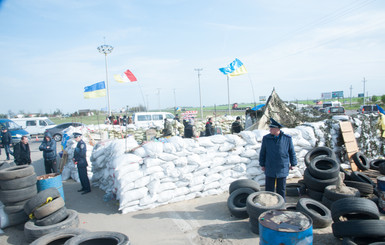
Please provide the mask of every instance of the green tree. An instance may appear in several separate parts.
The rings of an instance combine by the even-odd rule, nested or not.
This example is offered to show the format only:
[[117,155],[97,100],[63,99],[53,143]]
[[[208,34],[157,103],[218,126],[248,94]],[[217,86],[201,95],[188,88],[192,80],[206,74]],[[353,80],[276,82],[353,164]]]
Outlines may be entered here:
[[385,95],[382,95],[381,98],[382,103],[384,103],[385,105]]
[[374,102],[375,103],[378,99],[378,97],[374,95],[372,97],[372,102]]

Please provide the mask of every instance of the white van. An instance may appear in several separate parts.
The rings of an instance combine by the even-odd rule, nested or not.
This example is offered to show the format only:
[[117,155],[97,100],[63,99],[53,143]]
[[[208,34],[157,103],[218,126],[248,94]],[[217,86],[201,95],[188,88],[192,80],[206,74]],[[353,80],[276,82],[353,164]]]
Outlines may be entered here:
[[164,120],[166,118],[171,121],[172,120],[176,117],[172,114],[167,112],[139,112],[133,114],[132,117],[133,122],[135,126],[140,127],[158,127],[163,128]]
[[324,102],[323,104],[323,108],[332,107],[340,107],[342,106],[341,102],[337,101],[327,101],[329,102]]
[[31,118],[17,118],[11,119],[19,125],[24,129],[30,133],[30,135],[35,135],[44,134],[45,130],[53,127],[56,126],[51,120],[46,117],[35,117]]

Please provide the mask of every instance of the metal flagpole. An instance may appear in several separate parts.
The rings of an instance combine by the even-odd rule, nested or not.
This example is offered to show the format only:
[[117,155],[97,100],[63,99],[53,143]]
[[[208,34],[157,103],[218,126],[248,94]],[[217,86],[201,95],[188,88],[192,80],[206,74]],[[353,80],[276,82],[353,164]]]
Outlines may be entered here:
[[248,72],[249,80],[251,85],[253,96],[254,102],[254,106],[256,106],[256,102],[254,90],[253,85],[250,74]]
[[230,94],[229,90],[230,92],[229,87],[229,77],[227,74],[227,80],[228,94],[228,111],[229,115],[231,115],[230,106]]

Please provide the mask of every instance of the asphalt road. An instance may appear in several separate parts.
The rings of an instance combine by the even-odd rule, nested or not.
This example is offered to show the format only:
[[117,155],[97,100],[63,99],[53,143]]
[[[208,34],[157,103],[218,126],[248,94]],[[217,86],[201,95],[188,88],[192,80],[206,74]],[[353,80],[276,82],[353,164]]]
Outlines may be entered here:
[[[123,215],[118,210],[119,205],[116,200],[103,201],[104,191],[94,187],[91,193],[82,196],[77,191],[81,185],[71,180],[63,182],[66,208],[76,210],[79,214],[79,227],[91,231],[114,231],[126,234],[129,238],[132,244],[185,245],[200,245],[233,244],[238,245],[259,244],[259,236],[251,232],[248,219],[239,220],[231,216],[227,206],[228,193],[185,201],[166,205],[151,209],[134,212]],[[0,244],[5,245],[9,244],[18,245],[29,244],[24,240],[23,225],[19,225],[4,229],[5,234],[0,237]],[[314,230],[314,244],[340,244],[340,241],[333,237],[330,227],[322,229]],[[45,174],[43,164],[42,153],[37,149],[41,142],[30,141],[33,165],[38,176]],[[296,204],[297,198],[288,197],[287,202]],[[4,154],[0,156],[0,162],[5,159]],[[296,183],[298,180],[289,180]]]

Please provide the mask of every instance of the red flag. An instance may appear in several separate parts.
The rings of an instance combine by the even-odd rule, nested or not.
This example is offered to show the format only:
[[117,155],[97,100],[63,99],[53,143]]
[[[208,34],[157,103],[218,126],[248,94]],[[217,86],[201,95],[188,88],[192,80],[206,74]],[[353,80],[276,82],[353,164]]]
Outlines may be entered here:
[[131,82],[137,81],[136,77],[134,75],[131,71],[127,69],[124,73]]

